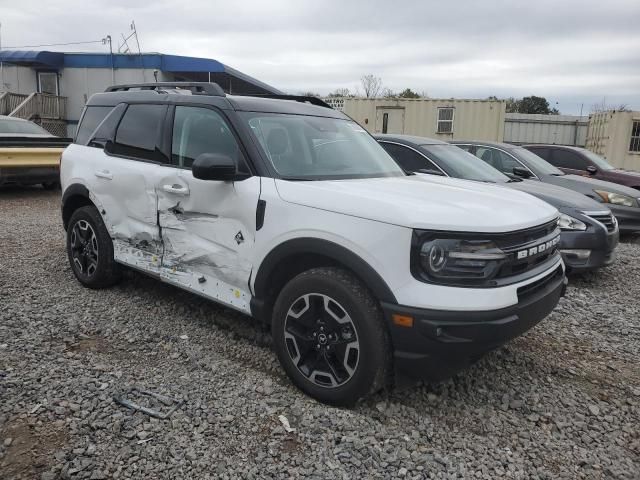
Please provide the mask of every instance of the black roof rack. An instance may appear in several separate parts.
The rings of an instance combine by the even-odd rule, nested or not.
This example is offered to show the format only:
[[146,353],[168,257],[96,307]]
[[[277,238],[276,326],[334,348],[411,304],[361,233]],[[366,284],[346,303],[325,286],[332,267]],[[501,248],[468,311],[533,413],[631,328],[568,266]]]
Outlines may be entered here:
[[319,98],[310,96],[287,95],[285,94],[241,94],[242,96],[246,96],[264,98],[278,99],[285,100],[291,100],[304,103],[309,103],[318,106],[328,108],[332,108],[331,106]]
[[119,85],[114,85],[107,88],[104,92],[110,92],[136,90],[148,90],[157,91],[170,89],[189,90],[193,95],[226,96],[223,90],[217,83],[201,82],[157,82],[155,83],[125,84]]

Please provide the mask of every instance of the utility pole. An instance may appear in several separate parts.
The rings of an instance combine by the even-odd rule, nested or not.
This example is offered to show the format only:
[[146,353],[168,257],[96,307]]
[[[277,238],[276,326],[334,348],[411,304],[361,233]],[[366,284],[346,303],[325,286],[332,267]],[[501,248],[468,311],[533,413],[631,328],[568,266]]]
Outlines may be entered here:
[[112,40],[110,35],[105,36],[102,40],[103,45],[108,43],[110,52],[111,71],[112,75],[112,85],[115,85],[115,69],[113,53],[112,48]]

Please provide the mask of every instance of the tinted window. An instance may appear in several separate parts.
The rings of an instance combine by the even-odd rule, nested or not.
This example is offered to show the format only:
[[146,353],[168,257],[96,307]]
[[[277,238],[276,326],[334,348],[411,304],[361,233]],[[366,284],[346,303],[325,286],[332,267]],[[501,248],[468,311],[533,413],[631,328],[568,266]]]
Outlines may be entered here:
[[113,152],[121,155],[148,160],[159,161],[165,161],[157,146],[158,136],[166,108],[164,105],[130,105],[127,109],[123,117],[117,130]]
[[196,158],[203,153],[221,154],[225,155],[236,161],[242,171],[244,167],[241,151],[231,130],[226,122],[220,114],[213,110],[205,108],[177,106],[175,111],[172,141],[172,160],[175,165],[190,168]]
[[86,145],[92,134],[100,123],[107,115],[111,111],[112,107],[98,106],[88,106],[86,108],[80,124],[77,131],[75,143],[82,145]]
[[581,149],[580,152],[581,154],[595,164],[599,169],[606,170],[611,170],[615,168],[611,165],[602,157],[586,149]]
[[127,107],[127,104],[119,104],[111,110],[103,121],[98,126],[90,137],[88,144],[88,146],[103,148],[105,147],[107,141],[113,141],[115,133],[115,131],[122,116]]
[[430,173],[430,171],[441,173],[439,169],[429,160],[424,156],[407,147],[396,144],[381,142],[381,144],[384,148],[404,170],[411,172],[418,172],[420,171]]
[[554,149],[550,163],[557,167],[579,170],[586,170],[589,163],[577,153],[569,150],[559,149]]
[[549,149],[547,148],[542,148],[534,147],[536,148],[527,147],[527,150],[531,151],[531,152],[549,162],[555,165],[553,162],[551,158],[551,153]]
[[513,169],[517,167],[523,167],[523,165],[512,157],[501,150],[482,146],[477,146],[475,155],[489,165],[503,173],[513,174]]

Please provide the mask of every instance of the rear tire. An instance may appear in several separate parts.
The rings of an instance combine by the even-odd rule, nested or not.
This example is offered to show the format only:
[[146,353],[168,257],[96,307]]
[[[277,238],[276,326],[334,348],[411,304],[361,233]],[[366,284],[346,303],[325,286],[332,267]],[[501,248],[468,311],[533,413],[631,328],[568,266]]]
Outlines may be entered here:
[[113,242],[99,213],[94,206],[84,206],[74,211],[69,221],[67,232],[67,252],[71,268],[78,281],[88,288],[98,289],[112,286],[121,279],[121,269],[114,259]]
[[388,385],[391,368],[391,346],[379,304],[368,289],[353,274],[338,268],[315,268],[300,274],[287,283],[280,293],[274,307],[272,322],[273,341],[280,363],[294,384],[308,395],[324,403],[340,406],[352,406],[360,399]]

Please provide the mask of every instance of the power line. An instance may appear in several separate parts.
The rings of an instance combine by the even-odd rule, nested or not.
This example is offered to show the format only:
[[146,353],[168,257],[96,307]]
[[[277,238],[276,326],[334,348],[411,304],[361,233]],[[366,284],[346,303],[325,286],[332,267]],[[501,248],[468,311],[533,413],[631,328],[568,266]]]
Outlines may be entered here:
[[102,40],[98,40],[94,41],[74,42],[65,43],[47,44],[34,45],[12,46],[6,46],[2,48],[6,49],[30,48],[42,47],[59,46],[77,45],[86,44],[103,43]]

